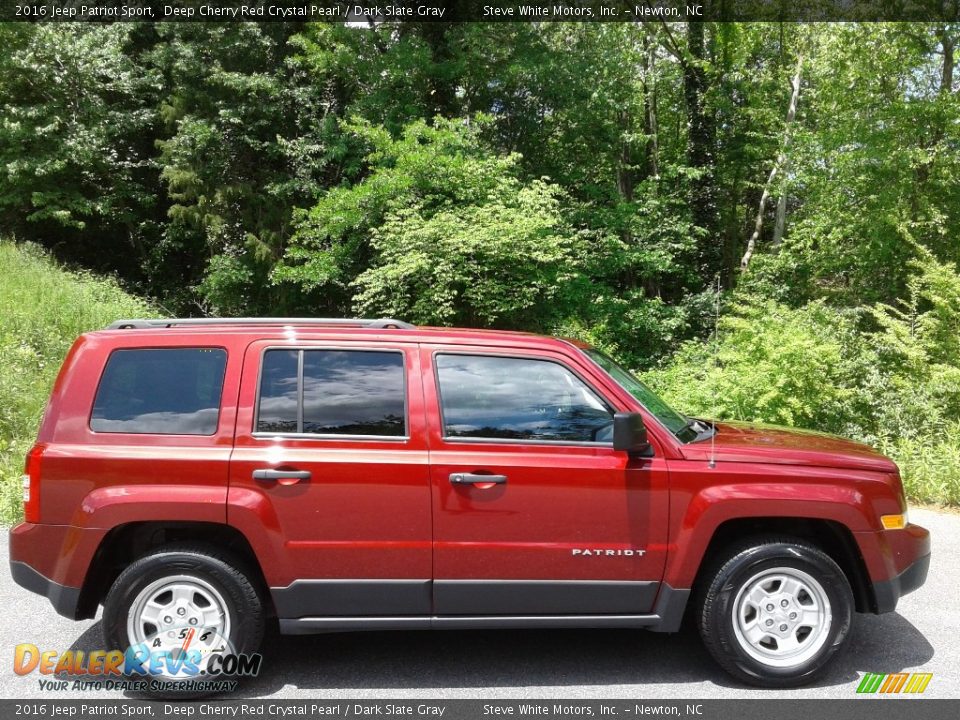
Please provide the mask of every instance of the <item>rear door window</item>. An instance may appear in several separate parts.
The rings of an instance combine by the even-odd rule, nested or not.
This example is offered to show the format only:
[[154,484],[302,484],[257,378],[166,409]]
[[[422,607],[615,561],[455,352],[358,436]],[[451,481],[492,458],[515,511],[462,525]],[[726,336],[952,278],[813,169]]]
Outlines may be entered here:
[[339,350],[295,350],[277,349],[265,351],[261,372],[256,431],[263,433],[298,434],[329,436],[406,437],[406,391],[403,353],[393,351]]
[[89,426],[94,432],[151,434],[213,435],[217,430],[227,354],[222,348],[157,348],[153,349],[119,349],[111,353],[99,384]]

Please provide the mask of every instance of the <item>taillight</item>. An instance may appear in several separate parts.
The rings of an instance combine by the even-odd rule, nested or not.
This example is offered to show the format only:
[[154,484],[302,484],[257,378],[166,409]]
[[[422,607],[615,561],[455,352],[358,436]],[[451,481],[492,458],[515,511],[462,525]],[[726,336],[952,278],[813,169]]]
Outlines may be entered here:
[[41,458],[46,445],[38,442],[30,451],[27,456],[25,468],[25,473],[22,478],[23,488],[24,521],[35,523],[40,521],[40,500]]

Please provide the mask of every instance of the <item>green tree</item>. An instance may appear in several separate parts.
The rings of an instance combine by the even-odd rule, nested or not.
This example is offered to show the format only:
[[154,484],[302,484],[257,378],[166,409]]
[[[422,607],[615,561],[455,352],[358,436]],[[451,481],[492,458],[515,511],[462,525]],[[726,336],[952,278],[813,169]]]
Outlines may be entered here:
[[565,302],[571,299],[570,286],[579,281],[579,260],[574,233],[566,226],[560,211],[561,196],[558,187],[537,180],[523,187],[514,177],[495,178],[481,203],[430,209],[418,204],[389,213],[383,225],[372,234],[372,245],[377,257],[375,265],[357,278],[354,305],[361,314],[405,317],[416,323],[440,325],[547,328],[561,316]]
[[0,227],[23,238],[35,238],[49,245],[56,241],[63,255],[96,267],[124,270],[135,277],[152,241],[156,238],[156,167],[142,140],[153,136],[160,76],[144,68],[133,54],[132,25],[52,24],[0,24],[0,36],[5,48],[0,68]]
[[[294,307],[294,300],[277,293],[267,279],[275,262],[282,256],[289,233],[293,205],[306,201],[314,190],[314,174],[302,172],[303,161],[310,159],[307,137],[317,126],[303,122],[303,111],[311,108],[297,82],[303,78],[288,61],[293,48],[288,42],[297,27],[283,23],[192,24],[176,23],[160,26],[158,43],[150,54],[151,63],[162,71],[168,87],[161,108],[169,137],[158,143],[162,176],[171,204],[162,242],[155,249],[152,265],[159,282],[168,283],[167,292],[177,297],[177,304],[197,303],[193,309],[222,314],[280,313]],[[172,264],[179,272],[167,273]]]
[[431,126],[421,121],[409,125],[398,139],[364,122],[350,126],[351,131],[369,145],[364,179],[353,186],[333,189],[308,211],[302,213],[284,262],[274,273],[276,282],[296,284],[316,297],[324,310],[332,303],[363,313],[395,315],[422,323],[546,327],[562,310],[562,301],[572,295],[564,286],[577,280],[582,251],[561,212],[561,189],[544,181],[523,182],[517,175],[519,155],[497,156],[489,151],[479,136],[488,119],[478,118],[471,123],[435,120]]
[[794,282],[806,278],[806,294],[824,294],[843,304],[857,304],[893,300],[906,290],[909,260],[916,256],[915,247],[928,247],[940,260],[958,261],[960,253],[956,238],[960,228],[960,195],[955,173],[960,164],[960,101],[953,85],[941,47],[957,30],[929,25],[863,25],[818,27],[815,52],[811,56],[792,175],[789,181],[793,211],[782,251]]

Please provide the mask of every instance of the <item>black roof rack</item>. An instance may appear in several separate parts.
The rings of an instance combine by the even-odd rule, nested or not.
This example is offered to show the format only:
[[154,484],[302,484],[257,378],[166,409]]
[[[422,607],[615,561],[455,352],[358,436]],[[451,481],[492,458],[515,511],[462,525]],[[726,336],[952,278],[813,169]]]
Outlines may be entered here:
[[228,325],[303,325],[359,327],[374,329],[412,329],[416,326],[406,322],[389,318],[370,319],[354,318],[295,318],[254,317],[250,318],[179,318],[157,319],[128,319],[118,320],[110,324],[106,330],[131,329],[168,328],[186,326]]

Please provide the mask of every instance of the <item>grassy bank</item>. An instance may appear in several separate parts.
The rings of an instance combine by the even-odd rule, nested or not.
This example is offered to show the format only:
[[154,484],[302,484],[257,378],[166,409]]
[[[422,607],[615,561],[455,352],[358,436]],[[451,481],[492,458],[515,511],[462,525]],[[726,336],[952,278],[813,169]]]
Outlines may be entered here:
[[77,336],[84,332],[101,327],[121,317],[142,316],[154,314],[145,302],[125,292],[112,280],[69,271],[60,267],[35,246],[0,241],[0,522],[7,524],[17,521],[22,513],[20,480],[25,455],[32,443],[51,387],[64,356]]

